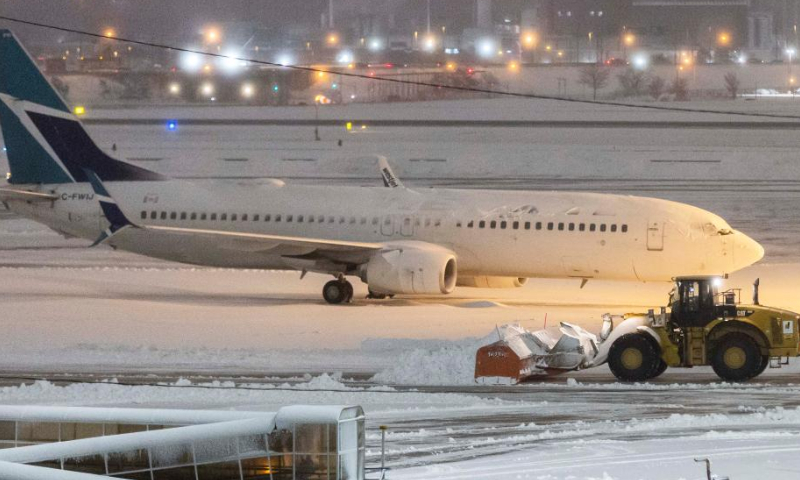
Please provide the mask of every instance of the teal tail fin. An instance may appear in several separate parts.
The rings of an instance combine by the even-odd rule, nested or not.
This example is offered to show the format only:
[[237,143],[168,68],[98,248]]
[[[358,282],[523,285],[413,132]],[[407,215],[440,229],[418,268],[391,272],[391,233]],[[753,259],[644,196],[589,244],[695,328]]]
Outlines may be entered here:
[[164,176],[110,157],[96,145],[64,100],[46,79],[34,61],[11,31],[0,29],[0,122],[10,170],[9,184],[52,184],[78,182],[87,182],[86,170],[94,171],[103,181],[127,181],[162,180]]

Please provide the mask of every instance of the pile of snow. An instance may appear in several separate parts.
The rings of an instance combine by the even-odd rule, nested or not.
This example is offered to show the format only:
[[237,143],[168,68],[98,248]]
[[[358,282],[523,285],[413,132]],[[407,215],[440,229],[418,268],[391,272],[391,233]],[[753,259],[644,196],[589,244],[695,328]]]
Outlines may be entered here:
[[460,345],[454,345],[432,350],[416,349],[403,353],[397,358],[396,363],[376,374],[371,380],[375,382],[391,384],[420,385],[466,385],[474,383],[475,351],[483,344],[474,340]]
[[416,348],[399,353],[396,360],[393,364],[376,374],[371,380],[379,383],[409,385],[474,385],[475,358],[476,352],[480,347],[496,341],[500,338],[501,330],[495,329],[488,335],[482,338],[466,338],[459,341],[445,342],[441,345],[425,348]]

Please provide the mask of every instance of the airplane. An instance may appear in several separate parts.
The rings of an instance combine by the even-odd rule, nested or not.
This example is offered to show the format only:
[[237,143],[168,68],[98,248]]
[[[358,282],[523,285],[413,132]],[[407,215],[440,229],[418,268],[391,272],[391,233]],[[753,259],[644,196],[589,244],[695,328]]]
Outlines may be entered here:
[[348,303],[354,298],[350,277],[366,282],[372,299],[401,294],[449,295],[456,287],[513,288],[523,285],[528,278],[574,278],[584,284],[590,280],[668,281],[679,275],[726,275],[761,260],[765,252],[759,244],[715,214],[690,205],[653,198],[594,193],[407,188],[395,175],[384,158],[378,161],[384,187],[293,185],[277,181],[245,184],[220,181],[189,181],[172,179],[110,156],[96,145],[62,97],[54,90],[12,32],[0,29],[0,120],[9,166],[8,186],[0,190],[0,199],[9,210],[68,235],[142,255],[189,264],[229,268],[280,269],[333,275],[323,289],[323,298],[330,304]]

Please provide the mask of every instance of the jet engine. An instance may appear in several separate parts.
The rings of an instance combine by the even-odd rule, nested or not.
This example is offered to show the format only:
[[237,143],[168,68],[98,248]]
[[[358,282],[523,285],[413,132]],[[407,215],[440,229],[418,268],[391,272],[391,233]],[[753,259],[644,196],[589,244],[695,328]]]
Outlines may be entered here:
[[469,277],[459,276],[457,282],[457,286],[476,288],[505,289],[512,288],[518,288],[523,286],[528,282],[528,278],[490,276],[477,276]]
[[362,280],[369,285],[369,289],[373,292],[384,294],[449,294],[455,289],[457,277],[457,263],[455,255],[452,251],[431,245],[410,245],[393,248],[378,252],[371,258],[362,271]]

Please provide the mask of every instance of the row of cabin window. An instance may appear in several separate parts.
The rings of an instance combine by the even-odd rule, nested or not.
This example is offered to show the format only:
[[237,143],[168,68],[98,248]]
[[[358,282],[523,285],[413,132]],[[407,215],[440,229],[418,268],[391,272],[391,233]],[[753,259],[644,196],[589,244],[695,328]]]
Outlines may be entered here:
[[[217,214],[196,213],[156,211],[149,211],[150,220],[184,220],[217,221],[250,221],[257,222],[262,220],[261,214],[229,214],[225,213]],[[264,222],[280,222],[284,221],[288,223],[294,222],[301,223],[325,223],[327,217],[327,223],[337,223],[337,216],[330,216],[296,215],[266,214],[262,216]],[[344,223],[368,225],[368,217],[349,217],[339,216],[338,223]],[[441,220],[427,218],[423,219],[415,218],[415,225],[428,227],[433,226],[437,227],[441,226]],[[371,225],[379,225],[380,221],[378,217],[372,217]],[[391,217],[384,217],[383,224],[391,225]],[[141,211],[141,219],[148,219],[148,211]],[[406,225],[410,225],[411,219],[406,217],[404,221]]]
[[[604,232],[608,231],[613,232],[621,231],[623,233],[628,233],[628,225],[624,224],[618,227],[618,224],[597,224],[593,223],[589,224],[581,223],[547,222],[546,224],[542,222],[524,222],[524,224],[518,221],[497,221],[495,220],[489,221],[482,220],[477,222],[477,228],[484,229],[488,225],[490,229],[507,229],[510,223],[511,229],[518,230],[522,225],[526,231],[533,228],[540,230],[577,231],[588,231],[593,232],[597,231]],[[466,224],[466,228],[475,228],[475,221],[470,221]],[[462,227],[462,222],[458,221],[456,227]]]

